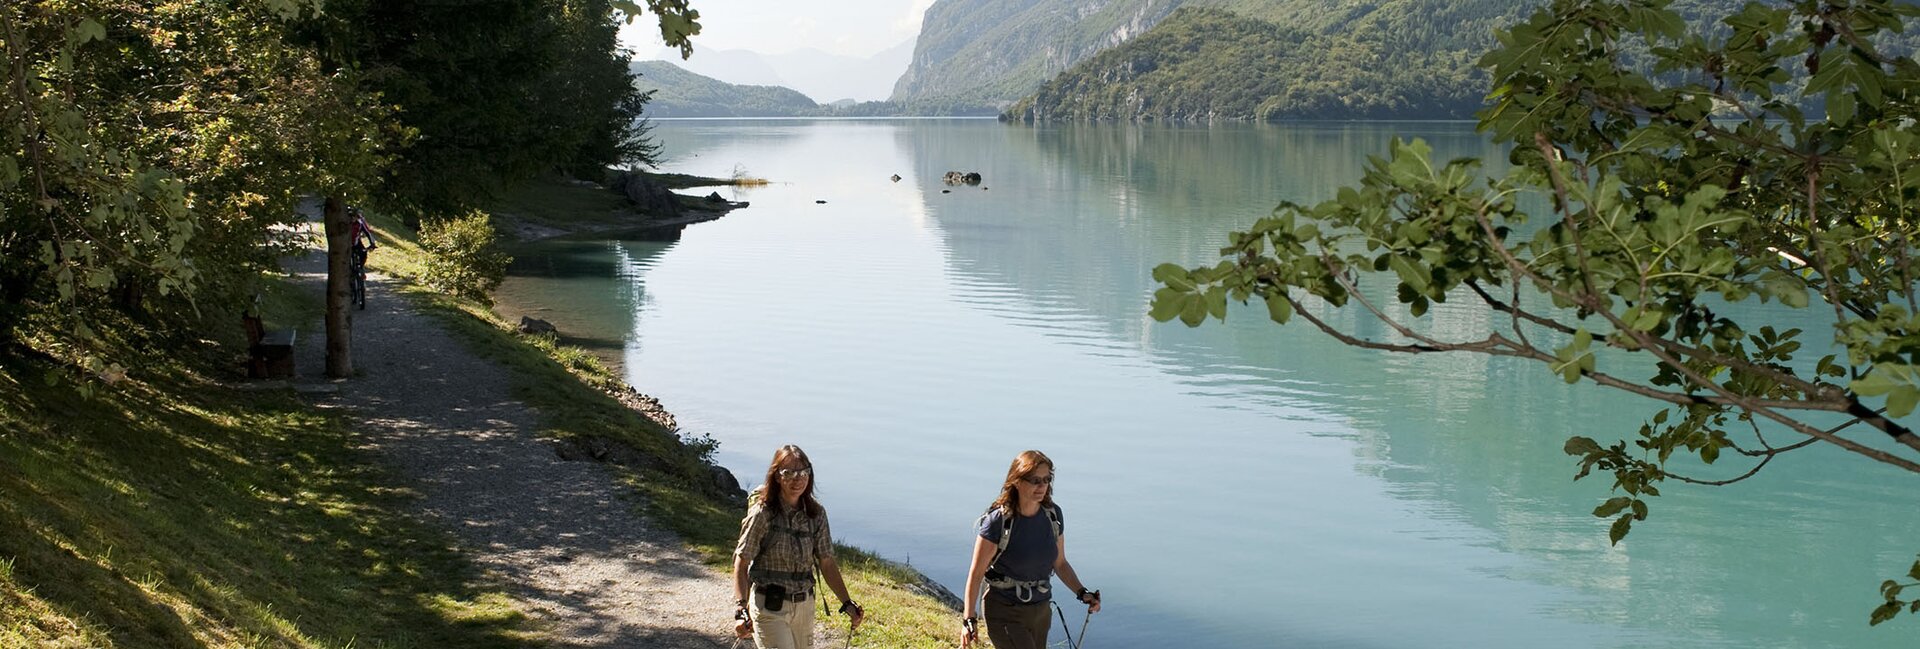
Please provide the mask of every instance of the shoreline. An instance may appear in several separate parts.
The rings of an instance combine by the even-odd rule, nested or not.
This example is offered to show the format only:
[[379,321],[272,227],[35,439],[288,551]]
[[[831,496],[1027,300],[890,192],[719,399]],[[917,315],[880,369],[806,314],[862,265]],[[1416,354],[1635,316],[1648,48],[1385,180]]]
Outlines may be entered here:
[[[672,230],[674,240],[685,226],[719,219],[734,210],[749,206],[747,202],[716,201],[711,197],[699,197],[676,194],[689,214],[660,220],[631,209],[607,214],[610,218],[562,220],[553,218],[531,219],[526,215],[502,210],[488,211],[498,220],[495,228],[515,235],[511,243],[524,244],[569,237]],[[702,437],[700,432],[689,433],[679,428],[675,416],[668,407],[627,380],[619,354],[592,348],[574,347],[600,361],[605,380],[582,382],[615,400],[632,413],[666,427],[684,440]],[[863,563],[876,564],[875,572],[892,573],[901,589],[957,615],[962,609],[961,598],[937,581],[909,564],[881,557],[875,550],[837,543],[838,553]],[[604,441],[572,440],[564,452],[581,459],[639,469],[649,462],[641,449],[607,449],[606,443],[620,444],[619,440],[592,438]],[[736,182],[731,180],[668,174],[653,177],[670,188],[757,185],[765,181]],[[551,314],[534,310],[526,305],[499,299],[487,310],[504,323],[509,319]],[[571,184],[568,191],[619,195],[597,185]],[[561,332],[567,331],[565,320],[543,318]],[[741,481],[727,469],[716,464],[709,464],[715,471],[726,472],[736,485]],[[556,335],[556,343],[566,345],[569,337]]]

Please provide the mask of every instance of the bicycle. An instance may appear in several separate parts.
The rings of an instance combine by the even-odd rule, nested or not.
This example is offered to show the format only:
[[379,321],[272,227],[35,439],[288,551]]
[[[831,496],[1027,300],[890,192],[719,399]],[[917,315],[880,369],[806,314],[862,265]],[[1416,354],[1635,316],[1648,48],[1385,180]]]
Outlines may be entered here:
[[349,275],[350,303],[360,310],[366,310],[366,264],[368,249],[357,245],[353,247],[350,259]]

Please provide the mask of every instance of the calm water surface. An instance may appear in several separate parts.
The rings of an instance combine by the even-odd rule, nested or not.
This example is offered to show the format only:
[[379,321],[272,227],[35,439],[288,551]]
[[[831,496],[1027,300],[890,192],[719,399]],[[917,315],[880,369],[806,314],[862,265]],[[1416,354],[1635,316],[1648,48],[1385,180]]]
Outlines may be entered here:
[[[720,439],[720,462],[753,484],[777,445],[796,442],[811,453],[838,538],[908,562],[958,591],[971,546],[971,528],[1018,450],[1038,447],[1056,460],[1073,565],[1107,597],[1087,647],[1909,647],[1920,645],[1920,622],[1867,628],[1879,581],[1902,574],[1920,546],[1913,477],[1817,447],[1785,457],[1753,480],[1716,490],[1672,484],[1625,543],[1609,548],[1605,521],[1591,516],[1611,479],[1570,480],[1576,467],[1560,449],[1569,434],[1620,437],[1653,414],[1650,402],[1588,386],[1567,387],[1543,367],[1472,356],[1410,357],[1353,351],[1305,326],[1272,326],[1258,305],[1196,330],[1145,316],[1156,263],[1212,264],[1226,237],[1284,201],[1327,199],[1396,135],[1427,138],[1442,156],[1504,157],[1467,125],[1419,123],[1204,127],[1011,127],[988,121],[660,122],[671,171],[726,176],[738,166],[773,185],[731,193],[753,205],[665,244],[614,240],[550,242],[522,251],[500,299],[510,310],[543,313],[570,334],[620,360],[634,385],[662,399],[688,431]],[[1474,310],[1440,304],[1423,324],[1433,331],[1477,338],[1499,323]],[[946,170],[980,171],[984,187],[945,187],[939,180]],[[1726,459],[1701,474],[1729,478],[1747,467]],[[1379,325],[1345,317],[1347,327],[1379,336]]]

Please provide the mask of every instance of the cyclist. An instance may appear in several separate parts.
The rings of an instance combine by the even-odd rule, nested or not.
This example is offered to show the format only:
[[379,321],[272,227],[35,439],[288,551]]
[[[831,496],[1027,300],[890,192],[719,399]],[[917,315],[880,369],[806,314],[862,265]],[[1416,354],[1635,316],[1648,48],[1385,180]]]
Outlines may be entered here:
[[373,232],[364,215],[358,207],[348,206],[347,211],[350,223],[350,239],[356,261],[363,266],[366,259],[366,254],[377,247]]
[[361,309],[366,308],[365,279],[367,256],[377,245],[371,228],[361,210],[353,205],[346,208],[349,221],[349,230],[351,250],[350,287],[350,300]]

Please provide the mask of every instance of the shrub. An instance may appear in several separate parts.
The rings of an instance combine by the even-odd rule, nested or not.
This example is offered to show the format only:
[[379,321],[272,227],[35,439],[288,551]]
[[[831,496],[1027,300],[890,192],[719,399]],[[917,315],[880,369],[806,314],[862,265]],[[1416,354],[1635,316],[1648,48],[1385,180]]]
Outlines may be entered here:
[[421,246],[429,254],[422,280],[429,286],[452,295],[491,305],[489,293],[503,281],[510,257],[497,249],[495,231],[486,212],[473,211],[463,216],[432,221],[425,224],[421,236]]

